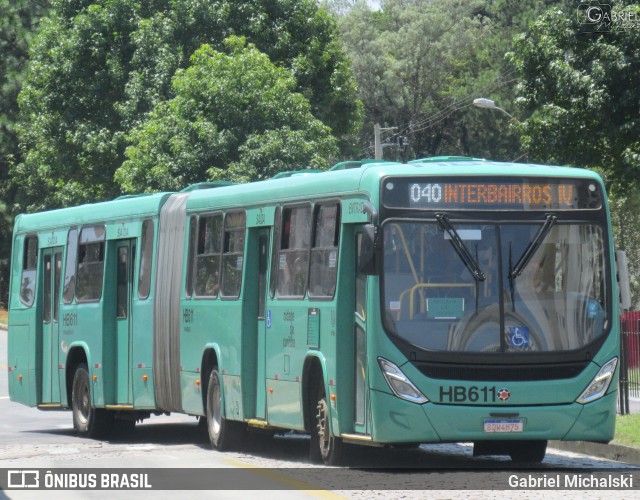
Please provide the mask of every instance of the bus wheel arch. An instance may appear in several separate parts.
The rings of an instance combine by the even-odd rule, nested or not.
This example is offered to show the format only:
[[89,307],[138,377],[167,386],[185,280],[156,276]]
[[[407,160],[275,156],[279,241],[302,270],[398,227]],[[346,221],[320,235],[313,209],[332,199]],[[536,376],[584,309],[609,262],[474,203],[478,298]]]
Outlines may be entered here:
[[206,421],[206,425],[212,447],[220,451],[225,451],[241,447],[245,432],[244,423],[227,419],[224,415],[225,414],[223,381],[218,362],[218,352],[213,348],[205,350],[201,372],[203,381],[203,405]]
[[310,461],[317,463],[323,462],[328,465],[341,465],[345,459],[345,447],[340,438],[331,433],[331,422],[323,367],[319,358],[313,356],[306,359],[303,369],[303,401],[305,429],[310,433]]
[[73,381],[77,367],[82,364],[89,366],[88,358],[84,346],[75,346],[70,349],[67,356],[65,374],[66,394],[68,407],[72,409],[72,397]]
[[91,381],[87,364],[83,362],[74,365],[71,395],[71,404],[73,419],[73,426],[80,436],[92,438],[103,438],[107,436],[111,430],[113,422],[113,414],[107,410],[102,408],[96,408],[92,403],[92,396]]
[[317,402],[316,399],[321,386],[324,390],[325,380],[323,367],[319,358],[315,356],[310,356],[305,359],[302,377],[303,384],[302,388],[303,408],[303,419],[305,430],[311,434],[315,431],[315,419]]
[[214,347],[207,347],[204,352],[202,357],[201,370],[202,403],[203,415],[206,420],[206,415],[208,387],[212,369],[219,366],[218,359],[219,359],[217,349]]

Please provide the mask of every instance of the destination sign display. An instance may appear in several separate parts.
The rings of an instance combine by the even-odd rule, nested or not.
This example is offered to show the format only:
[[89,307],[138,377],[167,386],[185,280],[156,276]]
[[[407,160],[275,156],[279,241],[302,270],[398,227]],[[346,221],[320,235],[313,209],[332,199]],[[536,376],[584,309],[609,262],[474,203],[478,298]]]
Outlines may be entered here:
[[519,179],[443,178],[413,179],[400,178],[396,179],[385,179],[383,186],[384,205],[393,208],[428,209],[440,210],[445,209],[502,210],[561,210],[598,209],[602,207],[602,196],[597,182],[586,179],[545,179],[535,178]]

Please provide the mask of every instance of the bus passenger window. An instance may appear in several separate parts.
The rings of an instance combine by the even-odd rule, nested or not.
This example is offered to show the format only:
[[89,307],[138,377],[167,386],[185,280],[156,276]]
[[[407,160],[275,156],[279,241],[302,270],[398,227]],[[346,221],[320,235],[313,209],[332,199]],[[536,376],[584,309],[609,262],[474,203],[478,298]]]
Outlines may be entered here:
[[189,236],[186,277],[186,297],[190,299],[193,295],[193,274],[195,255],[197,231],[197,216],[193,215],[190,219],[189,226]]
[[76,298],[79,302],[98,301],[101,299],[104,270],[105,229],[101,226],[83,228],[80,235],[80,242],[78,250],[78,265],[76,289]]
[[270,276],[270,299],[274,298],[277,285],[278,265],[278,259],[277,259],[280,241],[281,225],[281,210],[279,206],[276,209],[274,227],[274,233],[272,246]]
[[336,286],[338,254],[338,245],[340,226],[339,204],[316,205],[314,227],[314,243],[311,252],[309,292],[309,297],[333,297]]
[[225,297],[238,297],[240,293],[242,278],[242,274],[244,259],[245,221],[245,212],[236,212],[234,213],[228,213],[225,218],[224,243],[224,249],[222,265],[223,266],[222,295]]
[[33,305],[35,297],[36,276],[37,266],[38,242],[37,236],[29,236],[24,240],[23,253],[23,264],[20,289],[20,296],[22,303],[28,306]]
[[283,221],[281,243],[278,265],[278,297],[300,298],[304,296],[307,285],[307,280],[311,227],[311,209],[309,205],[293,207],[283,209]]
[[69,230],[67,241],[64,284],[63,293],[63,300],[65,304],[70,304],[72,301],[75,294],[76,272],[76,263],[78,244],[78,232],[76,228],[73,228]]
[[153,248],[154,228],[152,219],[146,219],[143,223],[142,227],[141,246],[141,255],[139,272],[138,291],[138,296],[140,299],[144,299],[148,298],[150,292]]
[[211,216],[201,217],[199,221],[198,230],[198,238],[195,275],[195,295],[199,297],[217,297],[219,290],[220,281],[219,277],[220,267],[220,260],[222,229],[222,214],[218,214]]

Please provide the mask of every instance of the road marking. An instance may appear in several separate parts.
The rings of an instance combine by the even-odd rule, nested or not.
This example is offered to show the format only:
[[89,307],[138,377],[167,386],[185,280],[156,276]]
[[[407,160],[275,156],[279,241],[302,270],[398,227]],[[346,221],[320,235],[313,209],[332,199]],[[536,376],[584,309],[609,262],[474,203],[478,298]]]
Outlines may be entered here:
[[252,465],[238,461],[224,458],[223,461],[235,467],[240,468],[251,469],[251,472],[264,477],[275,482],[281,483],[312,496],[329,499],[345,498],[327,490],[313,489],[312,485],[304,481],[292,478],[268,469],[262,469]]
[[5,397],[0,397],[0,400],[9,399],[11,398],[8,396],[3,396]]

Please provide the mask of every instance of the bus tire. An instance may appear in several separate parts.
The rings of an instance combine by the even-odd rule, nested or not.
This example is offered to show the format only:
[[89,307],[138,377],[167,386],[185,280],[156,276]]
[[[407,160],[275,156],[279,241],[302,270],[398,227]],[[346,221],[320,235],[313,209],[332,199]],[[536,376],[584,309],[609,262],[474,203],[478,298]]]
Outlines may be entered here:
[[342,465],[345,459],[345,446],[340,438],[335,437],[331,433],[329,410],[324,390],[322,390],[317,400],[315,423],[315,429],[312,428],[310,456],[311,460],[317,462],[321,460],[324,464],[333,466]]
[[207,389],[206,410],[206,416],[207,428],[211,445],[216,449],[220,451],[225,451],[240,447],[244,431],[241,423],[226,419],[223,415],[221,380],[217,367],[214,367],[211,372]]
[[540,440],[538,441],[512,441],[509,448],[509,454],[513,462],[524,464],[538,464],[543,461],[546,453],[547,445],[547,440]]
[[72,388],[72,404],[73,422],[74,428],[80,436],[99,439],[108,436],[111,430],[113,421],[113,415],[105,409],[99,409],[92,406],[91,401],[91,386],[89,374],[86,364],[82,363],[76,367],[74,374]]

